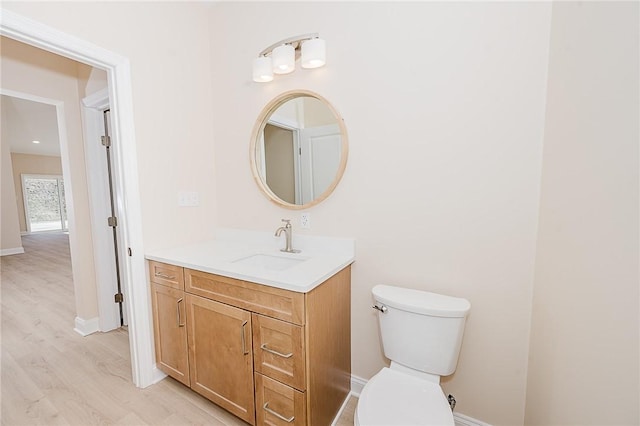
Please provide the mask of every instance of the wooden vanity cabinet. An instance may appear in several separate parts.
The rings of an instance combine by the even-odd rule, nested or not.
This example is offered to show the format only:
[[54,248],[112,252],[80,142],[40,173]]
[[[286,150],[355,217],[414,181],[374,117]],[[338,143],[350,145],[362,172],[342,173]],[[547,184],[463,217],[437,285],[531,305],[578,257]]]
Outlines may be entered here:
[[[184,302],[187,328],[189,380],[191,388],[252,425],[289,425],[326,426],[331,424],[350,391],[351,338],[350,329],[350,265],[307,293],[300,293],[184,268]],[[162,315],[169,315],[168,309],[157,313],[154,301],[154,325],[163,323]],[[160,339],[171,339],[175,337],[156,335],[156,348]],[[150,262],[150,268],[158,268],[158,262]],[[159,335],[165,330],[157,327]],[[157,354],[159,367],[162,361]]]

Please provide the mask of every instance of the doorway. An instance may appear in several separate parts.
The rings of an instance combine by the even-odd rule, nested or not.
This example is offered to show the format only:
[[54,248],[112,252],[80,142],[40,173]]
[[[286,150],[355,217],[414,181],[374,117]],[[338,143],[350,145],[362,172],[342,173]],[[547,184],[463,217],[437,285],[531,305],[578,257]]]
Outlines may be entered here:
[[[129,314],[129,331],[132,375],[134,384],[139,387],[145,387],[162,379],[164,375],[155,368],[153,344],[153,330],[150,320],[150,298],[147,286],[138,284],[146,282],[146,275],[142,231],[142,221],[139,196],[137,160],[136,155],[130,66],[127,58],[120,56],[93,44],[7,10],[3,10],[3,18],[0,22],[0,34],[4,36],[30,45],[107,71],[110,96],[112,100],[113,132],[121,142],[114,153],[114,174],[119,177],[117,181],[117,192],[121,198],[117,204],[123,241],[119,249],[123,263],[122,267],[123,284],[130,297],[125,301]],[[64,104],[54,100],[59,116],[63,117]],[[70,226],[74,220],[70,214]]]
[[[9,87],[29,91],[2,96],[3,144],[8,145],[11,156],[10,166],[13,170],[20,228],[23,233],[50,231],[70,231],[68,235],[72,258],[75,298],[78,302],[74,329],[83,336],[99,331],[106,332],[124,325],[124,314],[117,246],[117,230],[114,189],[109,154],[111,144],[105,145],[104,139],[111,141],[107,132],[110,128],[109,101],[106,72],[3,37],[3,64]],[[77,102],[83,91],[93,91],[101,87],[105,88],[99,91],[102,104],[99,108],[94,105],[99,116],[96,134],[82,134],[93,115],[83,114]],[[56,99],[33,99],[34,95],[46,94]],[[104,298],[99,291],[102,286],[110,292]],[[96,248],[105,246],[104,253],[96,254]],[[110,321],[111,310],[115,311],[116,321]],[[89,181],[97,181],[98,185],[90,186]],[[103,309],[96,310],[96,300]]]

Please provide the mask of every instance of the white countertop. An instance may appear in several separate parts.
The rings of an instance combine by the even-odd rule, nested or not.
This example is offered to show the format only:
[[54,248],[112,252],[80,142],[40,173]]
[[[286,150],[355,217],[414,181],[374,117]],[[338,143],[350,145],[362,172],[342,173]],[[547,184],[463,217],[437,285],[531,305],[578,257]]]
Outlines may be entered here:
[[[219,229],[216,233],[216,240],[185,246],[165,249],[151,250],[144,255],[147,259],[176,265],[188,268],[302,293],[307,293],[355,260],[355,241],[351,239],[296,235],[294,230],[292,241],[292,248],[301,250],[300,253],[284,253],[279,250],[285,246],[284,235],[278,238],[273,233],[230,229]],[[274,256],[280,258],[271,260],[294,259],[302,260],[283,270],[275,270],[269,266],[260,266],[260,262],[242,261],[254,255]]]

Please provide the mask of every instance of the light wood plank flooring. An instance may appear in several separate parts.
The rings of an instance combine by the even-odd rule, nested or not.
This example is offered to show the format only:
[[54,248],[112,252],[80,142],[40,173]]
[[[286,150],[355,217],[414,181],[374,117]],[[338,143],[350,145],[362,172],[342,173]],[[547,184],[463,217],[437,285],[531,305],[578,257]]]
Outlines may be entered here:
[[[2,425],[182,425],[188,424],[230,426],[247,424],[170,378],[144,389],[138,389],[131,382],[130,357],[127,330],[123,329],[83,337],[73,331],[75,305],[67,234],[49,233],[23,236],[24,254],[1,257],[1,276],[1,408],[0,417]],[[339,420],[338,426],[352,426],[356,399],[352,397],[345,411]]]

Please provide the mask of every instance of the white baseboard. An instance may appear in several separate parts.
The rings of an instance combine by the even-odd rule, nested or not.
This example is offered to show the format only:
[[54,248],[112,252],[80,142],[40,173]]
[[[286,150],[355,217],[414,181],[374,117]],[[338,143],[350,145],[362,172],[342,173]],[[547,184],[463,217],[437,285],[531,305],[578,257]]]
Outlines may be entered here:
[[349,392],[347,395],[333,421],[330,426],[336,426],[340,418],[346,407],[351,396],[353,396],[353,392]]
[[351,375],[351,394],[356,397],[359,397],[363,389],[367,382],[368,381],[360,377],[353,375]]
[[453,414],[454,420],[456,426],[491,426],[490,424],[486,423],[463,414],[454,412]]
[[0,256],[5,256],[9,255],[22,254],[24,253],[24,249],[21,245],[20,247],[11,248],[7,249],[1,249],[0,252]]
[[[454,421],[456,426],[492,426],[489,424],[465,415],[455,412],[453,413]],[[351,378],[351,391],[350,395],[355,397],[359,397],[363,389],[367,382],[368,381],[358,376],[352,375]],[[344,407],[344,405],[341,409],[339,414],[341,414]]]
[[150,385],[156,384],[168,376],[168,375],[157,368],[157,365],[154,365],[152,369],[152,379]]
[[86,336],[99,331],[99,318],[97,317],[86,320],[76,316],[75,321],[75,326],[74,330],[82,336]]

